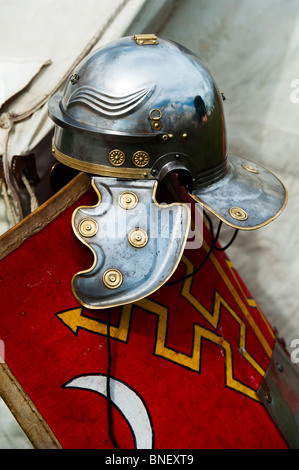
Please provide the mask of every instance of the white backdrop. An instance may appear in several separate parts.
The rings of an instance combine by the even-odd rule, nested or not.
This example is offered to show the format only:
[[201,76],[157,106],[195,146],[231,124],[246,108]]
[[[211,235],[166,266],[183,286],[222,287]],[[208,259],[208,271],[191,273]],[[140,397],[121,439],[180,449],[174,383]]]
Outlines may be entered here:
[[[230,153],[240,155],[257,162],[274,172],[284,183],[288,189],[289,199],[287,207],[281,216],[266,227],[250,232],[239,232],[237,240],[227,252],[254,297],[272,324],[284,338],[290,350],[292,340],[299,338],[299,298],[298,294],[299,280],[299,207],[299,0],[187,0],[178,3],[174,14],[159,34],[183,44],[196,53],[205,61],[219,88],[227,98],[224,104]],[[225,229],[223,240],[228,240],[232,229]]]

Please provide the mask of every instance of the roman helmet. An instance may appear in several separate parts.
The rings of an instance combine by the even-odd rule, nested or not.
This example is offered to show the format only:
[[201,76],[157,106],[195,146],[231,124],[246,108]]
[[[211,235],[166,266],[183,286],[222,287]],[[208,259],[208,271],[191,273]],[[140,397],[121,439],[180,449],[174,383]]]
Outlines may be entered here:
[[[183,252],[190,224],[190,212],[183,203],[160,207],[154,197],[157,186],[169,172],[176,172],[192,198],[227,224],[237,229],[250,230],[266,225],[280,214],[286,205],[287,195],[286,189],[276,176],[256,163],[228,154],[223,106],[223,96],[219,91],[208,69],[196,55],[181,45],[149,34],[122,38],[93,51],[74,69],[62,92],[53,96],[49,103],[49,114],[55,124],[53,143],[53,153],[57,160],[69,167],[92,175],[93,185],[101,201],[96,208],[80,208],[73,216],[73,227],[76,235],[93,250],[96,262],[93,268],[74,277],[73,291],[80,302],[92,308],[102,308],[135,301],[159,288],[174,272]],[[121,225],[116,220],[116,206],[127,213],[141,204],[147,208],[139,221],[126,225],[125,235],[115,237],[115,248],[109,250],[100,235],[104,219],[109,215],[105,223]],[[167,244],[160,235],[152,237],[144,221],[149,215],[149,202],[159,213],[168,210],[169,219]],[[159,216],[153,210],[150,216],[158,222]]]

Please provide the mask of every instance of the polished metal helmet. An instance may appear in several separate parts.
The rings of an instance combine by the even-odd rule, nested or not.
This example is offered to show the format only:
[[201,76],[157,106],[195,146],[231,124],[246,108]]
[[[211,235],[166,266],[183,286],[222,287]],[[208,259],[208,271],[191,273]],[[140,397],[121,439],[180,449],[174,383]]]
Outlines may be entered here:
[[75,68],[62,94],[57,94],[50,100],[49,107],[50,116],[56,124],[53,145],[54,156],[61,162],[75,169],[102,176],[141,179],[155,179],[160,181],[169,171],[179,171],[191,195],[222,220],[233,227],[246,230],[257,228],[273,220],[284,208],[286,201],[286,191],[282,183],[271,173],[255,163],[227,154],[226,133],[223,109],[223,98],[208,70],[197,56],[179,44],[150,35],[136,35],[117,40],[91,53]]
[[53,152],[57,160],[71,168],[92,174],[92,185],[99,197],[98,205],[90,207],[80,207],[73,213],[72,222],[75,235],[93,251],[95,261],[91,268],[76,274],[71,282],[74,295],[81,304],[89,308],[105,308],[134,302],[147,296],[163,285],[175,271],[186,245],[191,221],[190,208],[185,204],[159,205],[156,199],[157,184],[170,172],[178,172],[180,184],[185,185],[190,195],[226,223],[238,229],[248,230],[262,226],[277,217],[286,204],[286,191],[283,185],[273,174],[256,164],[227,154],[225,122],[223,111],[223,98],[209,72],[198,57],[181,45],[150,35],[138,35],[118,40],[91,53],[74,69],[62,93],[55,94],[49,102],[49,113],[56,125],[53,140]]

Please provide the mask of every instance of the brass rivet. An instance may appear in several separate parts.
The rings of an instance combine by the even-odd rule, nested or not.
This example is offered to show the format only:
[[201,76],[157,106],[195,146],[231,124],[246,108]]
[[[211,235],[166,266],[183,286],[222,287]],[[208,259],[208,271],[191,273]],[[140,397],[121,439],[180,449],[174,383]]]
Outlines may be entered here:
[[146,152],[142,151],[138,151],[136,152],[135,152],[132,158],[133,164],[138,167],[144,167],[149,163],[150,159],[149,154]]
[[115,289],[119,287],[122,283],[123,281],[123,277],[121,273],[121,272],[116,269],[108,269],[103,275],[103,282],[105,286],[111,289]]
[[173,138],[173,134],[168,134],[168,136],[170,139]]
[[96,221],[92,219],[86,219],[82,221],[81,222],[79,226],[79,232],[82,236],[86,237],[90,237],[94,236],[97,232],[98,230],[98,226]]
[[121,150],[115,149],[111,151],[108,156],[110,163],[114,166],[122,166],[125,161],[125,154]]
[[238,207],[234,207],[229,210],[229,214],[235,219],[240,221],[244,221],[248,219],[248,216],[246,212],[242,209]]
[[155,108],[149,111],[149,118],[152,122],[151,123],[152,128],[155,130],[159,130],[162,128],[162,124],[160,120],[162,116],[162,112],[159,109]]
[[187,138],[188,134],[187,136],[187,133],[185,133],[181,136],[184,138]]
[[119,195],[118,201],[120,206],[125,209],[128,210],[135,208],[138,203],[138,198],[136,194],[132,192],[124,192]]
[[78,83],[77,82],[79,78],[78,74],[75,73],[71,75],[70,80],[72,84]]
[[156,121],[152,122],[152,128],[155,130],[160,130],[162,128],[162,124],[161,121]]
[[163,140],[166,141],[168,140],[169,136],[166,134],[165,133],[162,137]]
[[148,236],[146,232],[144,230],[140,229],[134,229],[129,233],[128,238],[129,242],[133,247],[140,248],[144,247],[148,242]]
[[243,164],[242,167],[246,170],[250,172],[255,174],[259,174],[259,171],[255,168],[249,165],[245,164]]

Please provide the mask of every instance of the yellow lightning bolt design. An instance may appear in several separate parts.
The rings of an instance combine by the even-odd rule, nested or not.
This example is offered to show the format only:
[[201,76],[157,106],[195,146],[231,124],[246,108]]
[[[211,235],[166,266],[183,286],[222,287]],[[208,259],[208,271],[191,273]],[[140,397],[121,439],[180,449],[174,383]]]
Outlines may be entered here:
[[147,298],[136,303],[137,306],[145,310],[158,316],[157,334],[154,354],[156,355],[165,358],[173,362],[197,372],[200,372],[201,354],[201,343],[203,338],[211,341],[224,349],[225,355],[225,362],[226,384],[227,386],[244,394],[257,401],[261,401],[255,391],[240,382],[234,378],[233,373],[232,353],[230,343],[222,337],[211,331],[196,324],[194,326],[194,332],[193,347],[191,356],[181,352],[176,351],[166,346],[168,314],[168,309],[165,307]]

